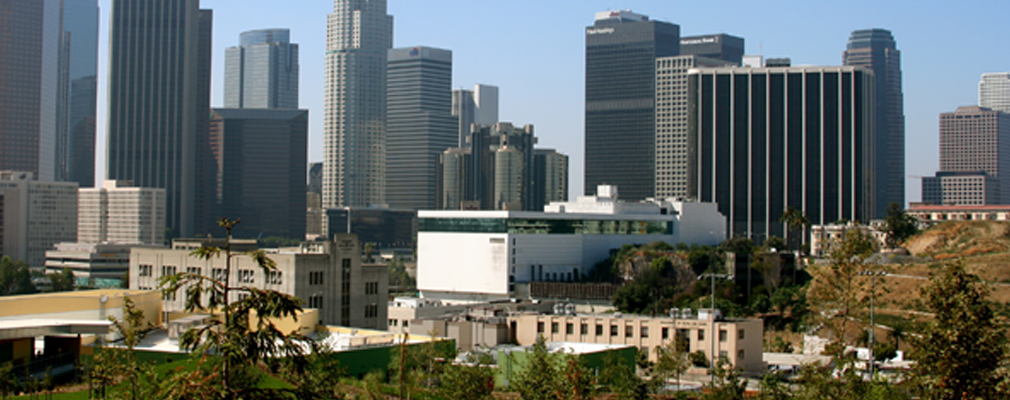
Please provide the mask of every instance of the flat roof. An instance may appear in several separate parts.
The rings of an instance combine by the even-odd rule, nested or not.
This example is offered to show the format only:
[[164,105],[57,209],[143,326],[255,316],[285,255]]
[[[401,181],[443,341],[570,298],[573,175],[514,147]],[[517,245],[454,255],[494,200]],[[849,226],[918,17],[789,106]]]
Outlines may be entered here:
[[34,319],[2,319],[0,323],[0,340],[46,336],[84,334],[107,334],[112,324],[110,321],[80,320]]
[[941,212],[960,211],[1010,211],[1010,205],[913,205],[906,211],[937,211]]
[[41,293],[12,296],[6,296],[0,297],[0,302],[7,300],[20,300],[31,299],[54,298],[92,298],[97,300],[104,296],[110,297],[140,295],[152,292],[148,290],[112,289],[98,289],[94,290],[89,290],[45,293]]

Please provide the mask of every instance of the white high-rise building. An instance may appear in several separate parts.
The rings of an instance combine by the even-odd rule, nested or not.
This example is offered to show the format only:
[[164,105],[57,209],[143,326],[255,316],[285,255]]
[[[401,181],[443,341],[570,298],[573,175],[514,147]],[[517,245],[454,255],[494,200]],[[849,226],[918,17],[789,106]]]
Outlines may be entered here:
[[387,50],[392,47],[392,16],[386,14],[386,0],[334,0],[334,12],[328,15],[325,87],[324,138],[323,208],[331,208],[341,206],[365,206],[385,203],[386,79]]
[[161,245],[165,242],[166,214],[166,189],[134,187],[131,181],[122,181],[106,180],[100,188],[83,188],[79,190],[78,235],[78,241],[82,243],[105,243]]
[[1003,112],[1010,113],[1010,72],[1004,72],[1000,73],[989,73],[983,74],[979,83],[979,106]]
[[46,250],[51,250],[56,243],[77,241],[77,232],[78,186],[76,182],[41,182],[33,180],[34,176],[32,172],[0,171],[0,253],[13,259],[26,261],[32,269],[44,268]]

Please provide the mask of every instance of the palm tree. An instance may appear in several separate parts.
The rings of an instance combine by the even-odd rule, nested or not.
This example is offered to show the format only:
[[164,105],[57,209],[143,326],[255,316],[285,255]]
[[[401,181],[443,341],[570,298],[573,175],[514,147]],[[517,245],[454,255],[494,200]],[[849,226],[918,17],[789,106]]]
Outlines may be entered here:
[[[800,239],[797,245],[797,249],[799,249],[800,245],[805,242],[804,238],[802,236],[802,230],[811,225],[811,221],[805,216],[801,210],[796,209],[789,205],[784,211],[778,222],[786,224],[788,228],[789,232],[796,231],[800,231]],[[793,241],[791,237],[789,241]]]

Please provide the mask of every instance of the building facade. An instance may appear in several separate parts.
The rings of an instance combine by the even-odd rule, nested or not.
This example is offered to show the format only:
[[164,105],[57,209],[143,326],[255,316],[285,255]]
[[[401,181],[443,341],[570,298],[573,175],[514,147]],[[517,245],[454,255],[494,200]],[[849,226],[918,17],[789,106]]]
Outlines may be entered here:
[[485,126],[490,126],[499,122],[498,115],[498,106],[499,90],[497,86],[475,84],[473,90],[461,89],[452,91],[452,115],[458,117],[458,142],[456,147],[466,147],[472,124],[477,124]]
[[584,185],[588,195],[599,185],[618,185],[627,200],[639,200],[655,196],[655,67],[657,58],[679,55],[680,30],[678,25],[657,21],[650,21],[647,16],[627,11],[604,11],[596,14],[595,24],[585,29],[586,50],[585,73],[585,170]]
[[54,250],[45,251],[45,272],[49,274],[59,273],[65,268],[70,268],[73,273],[77,287],[120,288],[122,280],[129,271],[129,262],[131,249],[135,247],[143,247],[143,245],[95,243],[57,243]]
[[983,74],[979,83],[979,95],[978,106],[991,109],[1006,113],[1010,113],[1010,72],[1003,72],[1001,73],[989,73]]
[[299,80],[298,45],[290,42],[290,31],[286,29],[264,29],[244,32],[240,34],[240,45],[225,49],[225,81],[224,104],[225,108],[265,108],[298,109],[298,89]]
[[1010,221],[1010,205],[984,205],[980,206],[970,205],[935,205],[918,203],[920,204],[913,204],[904,212],[914,217],[923,223],[931,224],[946,221],[969,221],[973,220],[986,221]]
[[330,222],[325,237],[332,237],[338,234],[356,234],[362,243],[373,243],[376,249],[406,248],[413,249],[416,241],[417,227],[417,214],[415,210],[375,208],[342,207],[325,210],[326,217]]
[[735,65],[728,61],[692,55],[661,57],[656,60],[655,90],[656,94],[655,146],[655,189],[657,198],[686,198],[688,194],[687,186],[688,132],[688,84],[687,73],[691,68],[728,66]]
[[[246,286],[274,290],[297,297],[305,301],[305,308],[319,309],[319,324],[386,330],[386,300],[388,289],[388,271],[384,266],[362,265],[360,244],[355,235],[338,235],[326,241],[304,243],[298,247],[268,250],[268,257],[276,263],[277,270],[267,273],[248,255],[233,256],[228,282],[234,287]],[[176,239],[168,249],[150,249],[134,248],[130,255],[130,288],[136,290],[150,290],[158,287],[161,276],[187,272],[222,278],[226,273],[224,256],[205,259],[191,254],[193,250],[208,245],[221,246],[225,243],[211,243],[206,239]],[[165,297],[163,309],[167,312],[180,311],[185,309],[185,295]],[[233,292],[229,301],[236,301],[242,293]]]
[[726,34],[713,34],[709,35],[689,36],[680,38],[680,50],[679,54],[683,56],[692,55],[712,59],[725,61],[733,65],[738,66],[742,63],[745,50],[745,41],[743,38]]
[[[172,235],[190,237],[201,231],[213,217],[206,212],[211,208],[203,201],[210,198],[211,177],[206,174],[210,160],[207,134],[209,121],[212,10],[199,10],[199,0],[113,0],[111,4],[107,152],[107,178],[111,180],[129,180],[139,187],[166,188],[168,225],[172,230]],[[170,57],[166,56],[170,51],[177,55]]]
[[39,270],[43,268],[45,263],[45,252],[58,243],[77,241],[78,188],[76,182],[38,182],[31,172],[0,171],[0,255],[27,262],[32,269]]
[[843,65],[864,67],[872,71],[875,77],[874,99],[875,115],[874,129],[875,133],[874,160],[875,170],[867,171],[873,174],[875,199],[870,216],[874,218],[883,218],[890,203],[905,205],[905,129],[900,52],[890,31],[883,29],[866,29],[853,31],[848,41],[846,50],[843,54]]
[[[977,106],[964,106],[953,112],[941,113],[939,123],[939,172],[975,173],[982,172],[998,181],[996,204],[1004,203],[1003,194],[1010,193],[1010,114]],[[924,178],[923,190],[925,195],[926,183]],[[953,182],[951,177],[947,176],[948,181]],[[985,183],[985,179],[981,178],[981,183]],[[944,177],[938,173],[938,178]]]
[[[277,236],[302,240],[305,236],[307,205],[306,201],[305,170],[307,163],[308,110],[290,109],[246,109],[214,109],[210,124],[210,146],[213,150],[214,168],[216,174],[214,195],[214,211],[217,217],[242,218],[243,222],[232,233],[237,237],[260,237]],[[211,229],[216,236],[224,236],[223,228]]]
[[165,189],[134,187],[130,181],[104,181],[101,188],[80,188],[79,193],[77,220],[78,229],[77,242],[94,244],[101,243],[160,245],[165,244],[166,212],[166,198]]
[[458,120],[452,114],[452,51],[422,46],[392,49],[388,50],[387,88],[386,190],[386,202],[390,207],[408,209],[432,209],[436,208],[437,186],[437,156],[458,143]]
[[96,0],[6,0],[0,10],[0,25],[5,28],[0,37],[0,105],[0,169],[32,172],[37,179],[45,181],[73,181],[84,187],[93,186],[97,82],[98,30],[98,5]]
[[365,206],[385,203],[386,85],[387,50],[392,46],[393,17],[386,14],[386,0],[335,0],[333,13],[328,16],[324,109],[324,141],[323,208],[343,206]]
[[626,203],[617,200],[615,188],[603,186],[598,196],[584,196],[573,202],[555,202],[544,208],[544,212],[514,211],[418,211],[418,262],[417,281],[422,297],[447,300],[482,301],[513,297],[516,291],[515,284],[536,281],[570,282],[579,280],[598,262],[608,257],[611,250],[626,244],[638,244],[662,241],[669,243],[719,244],[725,239],[725,217],[718,213],[714,204],[657,201],[653,203]]
[[790,232],[780,218],[787,206],[799,210],[814,224],[824,224],[839,220],[864,221],[872,218],[873,194],[873,155],[873,75],[860,67],[794,67],[790,68],[702,68],[689,71],[689,101],[688,184],[689,196],[704,202],[715,202],[728,219],[729,235],[749,237],[760,243],[771,236],[786,237]]
[[1001,204],[1000,180],[981,171],[973,172],[939,171],[932,177],[922,177],[922,202],[937,205],[976,205]]

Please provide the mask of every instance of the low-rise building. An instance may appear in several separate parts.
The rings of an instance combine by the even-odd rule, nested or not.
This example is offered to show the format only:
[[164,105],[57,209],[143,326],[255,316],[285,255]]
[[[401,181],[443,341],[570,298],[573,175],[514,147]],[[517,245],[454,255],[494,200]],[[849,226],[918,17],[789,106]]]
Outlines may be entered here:
[[79,188],[78,229],[78,241],[82,243],[108,243],[131,244],[164,245],[166,221],[166,190],[162,188],[149,188],[135,187],[131,181],[123,180],[105,180],[100,188]]
[[[276,265],[276,271],[265,272],[250,256],[233,253],[228,281],[231,286],[245,286],[275,290],[301,298],[305,303],[305,307],[319,309],[319,324],[386,330],[387,319],[386,297],[388,292],[388,269],[383,265],[361,265],[361,246],[356,235],[334,235],[331,241],[306,242],[297,247],[265,250]],[[191,254],[193,250],[202,246],[219,245],[205,239],[173,240],[172,248],[162,249],[132,249],[130,257],[130,289],[156,289],[162,276],[185,272],[214,277],[223,277],[226,273],[226,259],[223,254],[206,260]],[[185,309],[185,296],[180,293],[165,297],[164,313]],[[242,293],[232,292],[230,301],[236,301]]]
[[925,224],[936,223],[950,220],[959,221],[979,220],[996,221],[1010,221],[1010,205],[943,205],[913,204],[904,212],[914,217]]
[[726,220],[713,203],[697,203],[653,200],[640,203],[629,203],[618,200],[616,187],[600,186],[597,196],[584,196],[573,202],[556,202],[546,206],[544,212],[514,211],[418,211],[418,288],[424,298],[476,302],[516,298],[516,284],[537,281],[566,282],[579,281],[596,263],[609,257],[610,251],[626,244],[640,244],[656,242],[715,245],[725,240]]
[[886,244],[887,233],[883,230],[883,221],[879,220],[874,220],[868,225],[859,224],[851,222],[822,225],[814,225],[810,227],[810,255],[817,257],[827,257],[830,253],[830,248],[833,243],[839,243],[847,231],[854,229],[858,229],[865,235],[871,236],[876,242],[879,248],[884,248]]
[[648,353],[650,360],[656,361],[656,349],[672,340],[681,340],[689,352],[703,351],[711,362],[713,355],[726,359],[733,367],[753,372],[762,372],[765,367],[762,359],[763,339],[763,321],[759,319],[736,319],[722,318],[717,309],[715,313],[700,309],[697,317],[689,310],[670,310],[674,316],[665,318],[633,315],[611,314],[578,314],[570,312],[551,314],[524,314],[508,316],[508,322],[513,330],[515,342],[520,345],[532,345],[542,335],[547,342],[574,342],[633,346]]
[[88,243],[58,243],[55,250],[47,251],[45,265],[47,273],[59,273],[65,268],[70,268],[74,275],[78,287],[87,286],[109,288],[120,288],[121,279],[129,272],[130,253],[132,248],[155,248],[160,246],[150,246],[131,244]]

